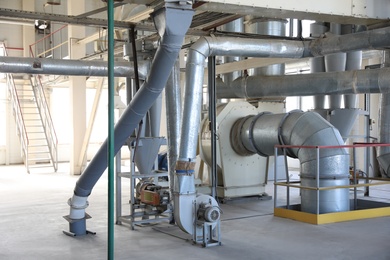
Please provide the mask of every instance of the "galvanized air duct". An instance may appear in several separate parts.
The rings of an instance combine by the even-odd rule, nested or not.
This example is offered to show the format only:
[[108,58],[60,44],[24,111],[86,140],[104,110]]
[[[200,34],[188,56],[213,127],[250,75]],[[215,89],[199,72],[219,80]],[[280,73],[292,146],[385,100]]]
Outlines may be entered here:
[[[346,66],[345,70],[349,71],[350,70],[360,70],[362,65],[362,52],[361,50],[359,51],[355,51],[347,52]],[[344,95],[344,107],[347,109],[356,109],[357,107],[357,95],[355,94],[347,94],[349,95]],[[343,25],[342,28],[342,34],[348,34],[353,33],[364,30],[363,27],[355,25],[356,26],[350,25]]]
[[[323,35],[328,29],[329,28],[324,25],[325,24],[320,22],[317,22],[310,24],[310,36],[315,38],[319,38],[323,36]],[[311,73],[325,72],[325,64],[324,57],[313,57],[315,58],[310,58],[310,69]],[[315,95],[314,98],[314,109],[317,110],[321,109],[321,110],[325,109],[325,95]]]
[[259,76],[240,78],[234,81],[230,88],[221,82],[217,82],[218,98],[255,98],[264,97],[293,96],[306,96],[326,94],[347,94],[370,93],[382,93],[389,92],[390,80],[388,76],[390,72],[390,68],[381,68],[383,69],[363,70],[338,72],[303,74],[283,76]]
[[[228,23],[224,26],[224,30],[228,32],[237,32],[239,33],[244,32],[244,18],[240,18]],[[235,71],[230,73],[224,74],[222,76],[223,81],[228,84],[237,78],[241,76],[241,71]],[[242,58],[238,56],[227,56],[229,57],[224,57],[224,63],[229,63],[233,62],[238,61]]]
[[[36,58],[10,57],[3,56],[0,59],[0,73],[12,73],[35,74],[57,75],[76,76],[92,76],[107,77],[108,73],[107,61],[92,61],[74,60],[58,59]],[[114,77],[134,77],[134,68],[129,62],[116,62],[114,68]],[[138,71],[140,79],[145,79],[150,65],[150,61],[141,61],[138,65]]]
[[[286,36],[286,26],[287,20],[283,19],[259,18],[255,18],[249,21],[250,25],[250,32],[255,34],[275,36]],[[257,75],[265,75],[269,76],[274,75],[284,75],[285,71],[285,64],[284,63],[280,64],[275,64],[263,67],[251,69],[248,70],[248,75],[252,76]]]
[[169,188],[171,203],[172,205],[173,199],[173,195],[175,180],[175,170],[177,158],[179,154],[180,134],[181,110],[181,97],[180,74],[180,65],[179,60],[177,60],[172,70],[165,89],[166,118],[167,131],[168,143],[168,164],[169,184]]
[[[340,134],[337,129],[315,112],[292,112],[287,114],[277,114],[263,113],[256,116],[249,116],[239,119],[234,125],[231,131],[231,143],[235,151],[239,154],[245,156],[254,154],[258,154],[264,156],[270,156],[274,155],[274,145],[281,144],[297,146],[338,146],[344,144]],[[319,186],[324,187],[349,184],[349,156],[346,150],[342,148],[335,148],[333,149],[321,149],[319,156]],[[299,159],[301,164],[301,182],[303,186],[316,187],[317,162],[316,153],[313,149],[297,148],[288,149],[287,154],[292,157]],[[348,189],[337,189],[335,190],[320,191],[319,200],[319,213],[326,213],[344,211],[349,211],[349,193]],[[301,211],[312,213],[317,213],[316,196],[316,191],[301,189]]]
[[[344,52],[338,52],[340,53],[335,53],[327,55],[324,58],[325,64],[325,68],[326,72],[345,71],[346,63],[346,53]],[[342,96],[338,94],[331,94],[333,95],[329,95],[329,108],[332,110],[341,108],[341,104]],[[330,33],[334,35],[340,35],[341,33],[341,24],[331,23],[330,26]]]
[[[380,110],[379,131],[379,143],[390,143],[390,93],[383,93],[381,96]],[[390,147],[379,147],[378,156],[377,158],[380,166],[384,171],[384,175],[387,177],[390,177]],[[386,67],[390,67],[390,51],[384,51],[384,58],[383,65]]]
[[[153,16],[156,28],[161,37],[161,43],[157,50],[148,76],[145,82],[132,100],[115,126],[115,152],[119,151],[126,140],[138,125],[139,122],[150,108],[163,90],[176,60],[182,45],[183,40],[192,20],[193,12],[190,4],[180,4],[179,9],[176,3],[166,3],[165,7],[156,11]],[[76,184],[73,197],[69,200],[70,210],[70,214],[66,217],[69,222],[71,232],[77,235],[82,235],[86,234],[86,229],[85,220],[87,217],[85,210],[88,204],[87,199],[96,183],[107,167],[107,139],[102,145],[97,153],[86,168]]]

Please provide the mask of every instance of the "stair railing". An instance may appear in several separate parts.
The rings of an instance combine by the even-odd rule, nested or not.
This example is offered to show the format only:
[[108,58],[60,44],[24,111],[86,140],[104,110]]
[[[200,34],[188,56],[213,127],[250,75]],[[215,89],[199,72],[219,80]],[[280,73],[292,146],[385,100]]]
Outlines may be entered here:
[[[29,141],[22,112],[13,76],[10,73],[6,73],[6,78],[7,86],[9,94],[9,98],[11,102],[12,110],[15,119],[17,132],[20,140],[21,148],[21,153],[23,157],[27,171],[29,173],[28,154],[28,149]],[[8,56],[6,47],[4,43],[0,43],[0,48],[4,48],[3,56]]]
[[39,75],[33,75],[30,79],[36,101],[37,106],[41,119],[42,124],[47,142],[49,150],[52,163],[56,172],[58,169],[58,141],[56,133],[50,112],[48,104],[46,98],[43,86]]

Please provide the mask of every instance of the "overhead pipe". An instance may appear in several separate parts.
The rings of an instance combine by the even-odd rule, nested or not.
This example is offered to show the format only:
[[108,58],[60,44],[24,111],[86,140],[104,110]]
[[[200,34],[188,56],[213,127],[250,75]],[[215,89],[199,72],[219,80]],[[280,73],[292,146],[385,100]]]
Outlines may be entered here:
[[234,81],[230,87],[221,82],[217,81],[218,98],[257,98],[269,96],[271,97],[288,96],[308,96],[326,94],[348,94],[371,93],[384,93],[389,92],[390,80],[388,76],[390,72],[390,68],[384,68],[380,69],[347,71],[343,72],[314,73],[312,74],[301,74],[282,76],[257,76],[241,78]]
[[[190,4],[165,3],[165,7],[158,10],[153,13],[154,22],[161,39],[160,45],[157,49],[148,77],[140,89],[125,110],[115,127],[115,142],[114,147],[115,153],[118,152],[127,139],[137,126],[139,122],[150,108],[158,97],[164,88],[180,50],[186,33],[192,20],[193,12]],[[96,183],[107,167],[107,139],[102,145],[94,157],[86,168],[76,184],[73,197],[69,199],[70,211],[70,215],[65,217],[69,222],[70,232],[76,235],[83,235],[87,233],[86,229],[85,220],[89,216],[85,213],[85,209],[88,205],[87,199]]]
[[[92,61],[74,60],[58,59],[36,58],[13,57],[3,56],[0,59],[0,73],[12,73],[35,74],[55,75],[78,76],[87,76],[108,77],[108,67],[106,61]],[[134,77],[134,68],[129,62],[116,62],[114,66],[114,77]],[[138,63],[138,71],[140,79],[145,79],[147,75],[150,62],[148,61],[143,61]]]
[[[314,112],[292,112],[287,114],[277,114],[263,113],[258,115],[247,116],[236,121],[231,130],[231,143],[234,150],[240,155],[245,156],[256,154],[264,156],[274,156],[274,145],[311,146],[339,146],[345,144],[338,130],[318,114]],[[319,187],[325,187],[349,184],[349,156],[346,150],[343,148],[321,149],[318,160],[316,154],[313,149],[299,148],[289,148],[286,153],[291,157],[300,159],[301,168],[300,177],[303,186],[316,187],[317,183],[317,167],[319,164]],[[326,213],[344,211],[349,211],[349,189],[337,189],[335,190],[320,191],[319,198],[319,213]],[[316,191],[303,189],[301,191],[301,211],[317,214]]]

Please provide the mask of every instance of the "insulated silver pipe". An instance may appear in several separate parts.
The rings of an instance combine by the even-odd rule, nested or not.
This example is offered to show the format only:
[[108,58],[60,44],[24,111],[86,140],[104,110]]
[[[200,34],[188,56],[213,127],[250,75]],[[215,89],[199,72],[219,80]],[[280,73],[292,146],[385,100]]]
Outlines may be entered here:
[[[296,146],[336,146],[343,145],[344,143],[338,130],[315,112],[292,112],[287,114],[260,114],[256,116],[247,116],[236,121],[231,131],[231,143],[235,151],[242,156],[257,154],[264,156],[270,156],[274,155],[274,145],[281,144]],[[292,148],[287,151],[289,156],[299,159],[301,164],[301,181],[303,186],[316,187],[317,183],[317,162],[320,168],[319,175],[319,186],[323,187],[349,184],[349,156],[346,150],[342,148],[321,149],[318,162],[317,157],[316,149],[296,148]],[[326,213],[344,211],[349,211],[349,189],[337,189],[335,190],[320,191],[319,200],[319,213]],[[316,191],[301,189],[301,211],[317,214]]]
[[[92,61],[74,60],[58,59],[36,58],[10,57],[8,56],[2,56],[0,59],[0,73],[12,73],[35,74],[57,75],[76,76],[90,76],[107,77],[108,73],[107,61]],[[116,62],[114,68],[114,77],[134,77],[134,68],[129,62]],[[142,80],[146,78],[150,65],[150,61],[140,61],[138,67],[139,76]]]
[[167,129],[168,149],[168,163],[169,185],[170,198],[172,203],[173,199],[173,195],[175,180],[175,173],[176,161],[179,154],[180,134],[181,110],[181,97],[180,74],[180,65],[179,60],[177,60],[172,70],[165,89],[166,120]]
[[363,70],[339,72],[304,74],[281,76],[258,76],[239,78],[233,82],[232,86],[229,87],[222,83],[217,81],[218,98],[253,98],[268,97],[291,96],[306,96],[328,94],[347,94],[370,93],[385,93],[390,91],[390,76],[389,78],[390,68],[381,68],[383,69]]

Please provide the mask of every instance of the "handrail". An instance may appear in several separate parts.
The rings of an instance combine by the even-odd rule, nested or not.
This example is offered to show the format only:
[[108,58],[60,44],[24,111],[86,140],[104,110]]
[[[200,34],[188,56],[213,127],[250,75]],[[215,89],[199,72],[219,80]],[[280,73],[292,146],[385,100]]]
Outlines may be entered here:
[[58,140],[57,136],[52,119],[44,91],[42,83],[40,79],[39,75],[34,75],[35,85],[31,79],[31,83],[39,112],[47,141],[50,154],[53,165],[56,172],[58,168]]
[[[36,46],[37,44],[59,32],[68,26],[67,24],[65,25],[64,25],[58,29],[46,35],[40,39],[29,45],[29,48],[31,57],[35,57],[33,50],[33,46]],[[55,49],[60,47],[65,44],[69,42],[68,40],[64,42],[61,41],[61,43],[47,50],[45,50],[37,55],[38,57],[42,55],[47,53],[48,52],[52,51]]]
[[[317,164],[317,171],[316,175],[317,185],[313,187],[310,187],[301,185],[301,181],[290,181],[288,177],[287,165],[286,166],[286,181],[278,181],[277,167],[275,162],[274,169],[275,178],[274,187],[274,208],[277,208],[277,187],[280,186],[287,187],[287,208],[289,208],[290,204],[289,188],[295,188],[307,190],[312,190],[317,192],[317,214],[319,214],[318,208],[319,202],[319,191],[331,190],[340,189],[353,188],[354,192],[354,198],[353,196],[354,205],[353,209],[357,210],[357,187],[364,187],[368,189],[371,186],[375,186],[379,185],[390,184],[390,178],[379,178],[369,177],[369,173],[367,172],[365,177],[361,178],[365,180],[365,183],[358,183],[358,178],[356,174],[356,148],[365,148],[386,147],[390,147],[390,143],[372,143],[356,142],[351,145],[325,146],[309,146],[287,145],[275,145],[275,157],[279,156],[278,155],[278,150],[282,150],[285,159],[286,165],[287,163],[286,157],[287,155],[286,150],[290,148],[301,149],[316,149],[317,157],[316,156]],[[320,149],[340,149],[351,148],[353,151],[353,169],[352,178],[353,184],[351,183],[348,185],[337,185],[322,187],[320,187],[318,182],[319,178],[319,157]],[[368,182],[374,180],[380,182],[373,183]]]
[[[8,89],[10,96],[12,106],[12,110],[15,118],[17,129],[19,135],[21,146],[22,153],[24,156],[25,161],[27,169],[28,173],[29,172],[28,163],[28,149],[29,141],[24,120],[21,108],[17,91],[13,76],[9,73],[7,73],[6,76]],[[3,42],[1,42],[0,45],[4,50],[4,56],[8,56],[7,48]]]

